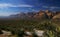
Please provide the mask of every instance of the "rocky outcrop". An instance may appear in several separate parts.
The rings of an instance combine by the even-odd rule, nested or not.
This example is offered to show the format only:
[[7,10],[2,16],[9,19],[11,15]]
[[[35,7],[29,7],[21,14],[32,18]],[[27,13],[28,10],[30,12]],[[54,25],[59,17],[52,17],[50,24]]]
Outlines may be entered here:
[[52,12],[48,10],[45,11],[45,12],[48,17],[48,19],[51,19],[53,16],[53,12]]
[[56,15],[51,19],[60,19],[60,14],[56,14],[58,15]]
[[40,11],[34,15],[34,18],[44,18],[45,16],[45,15],[44,11]]

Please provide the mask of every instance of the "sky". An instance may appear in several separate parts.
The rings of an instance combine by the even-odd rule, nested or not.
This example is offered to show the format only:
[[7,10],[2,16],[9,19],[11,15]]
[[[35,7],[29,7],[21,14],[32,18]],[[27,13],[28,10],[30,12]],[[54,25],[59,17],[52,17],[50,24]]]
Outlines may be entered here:
[[0,16],[8,16],[14,14],[16,14],[20,12],[29,12],[42,10],[49,10],[56,11],[60,11],[60,0],[0,0]]

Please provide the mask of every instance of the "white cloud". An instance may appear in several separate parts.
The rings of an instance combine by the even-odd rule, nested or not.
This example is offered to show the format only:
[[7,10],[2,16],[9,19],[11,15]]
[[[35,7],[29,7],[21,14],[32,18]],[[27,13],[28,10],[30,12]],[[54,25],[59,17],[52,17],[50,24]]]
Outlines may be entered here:
[[13,5],[15,4],[5,3],[0,3],[0,8],[4,8],[13,7],[33,7],[33,6],[25,4]]

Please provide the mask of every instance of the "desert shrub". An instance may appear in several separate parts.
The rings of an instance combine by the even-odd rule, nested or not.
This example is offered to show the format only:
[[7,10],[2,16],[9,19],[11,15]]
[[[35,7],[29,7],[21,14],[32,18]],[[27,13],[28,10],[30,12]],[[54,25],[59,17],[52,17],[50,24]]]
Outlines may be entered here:
[[24,31],[19,30],[22,28],[26,29],[25,28],[27,28],[29,30],[33,31],[34,27],[35,28],[42,30],[45,30],[46,31],[45,36],[48,37],[60,37],[60,26],[57,24],[56,26],[55,23],[50,21],[51,20],[42,20],[44,21],[36,20],[8,20],[6,21],[0,21],[0,29],[5,30],[9,30],[13,33],[11,34],[17,34],[18,36],[22,36],[24,33]]
[[24,29],[20,29],[20,31],[19,29],[17,33],[18,37],[23,37],[24,33]]
[[0,30],[0,34],[3,34],[2,30]]

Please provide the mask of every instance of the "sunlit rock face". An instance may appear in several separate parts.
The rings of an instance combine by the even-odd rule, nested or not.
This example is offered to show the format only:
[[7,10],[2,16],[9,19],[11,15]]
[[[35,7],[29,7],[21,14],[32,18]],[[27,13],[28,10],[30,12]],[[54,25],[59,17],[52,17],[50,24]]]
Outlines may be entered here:
[[0,34],[0,37],[12,37],[13,33],[12,35],[12,32],[4,30],[0,30],[4,33]]
[[39,37],[43,37],[45,31],[41,30],[34,29],[35,34]]
[[55,13],[52,19],[60,19],[60,11],[56,12]]
[[40,10],[39,12],[34,15],[34,18],[44,19],[42,18],[47,19],[52,19],[52,18],[54,15],[54,13],[48,10],[44,11]]
[[5,35],[11,35],[13,34],[9,31],[6,31],[2,30],[4,36]]
[[44,11],[47,13],[50,11],[48,10]]
[[53,16],[53,12],[52,12],[48,10],[45,11],[45,12],[49,19],[51,19]]
[[25,34],[28,35],[32,35],[32,33],[28,31],[25,31]]
[[40,11],[34,15],[34,18],[40,19],[45,18],[45,14],[44,11],[40,10],[42,11]]
[[31,33],[29,30],[25,30],[24,33],[24,37],[33,37],[32,31]]
[[56,15],[51,19],[60,19],[60,14],[56,14],[58,15]]

